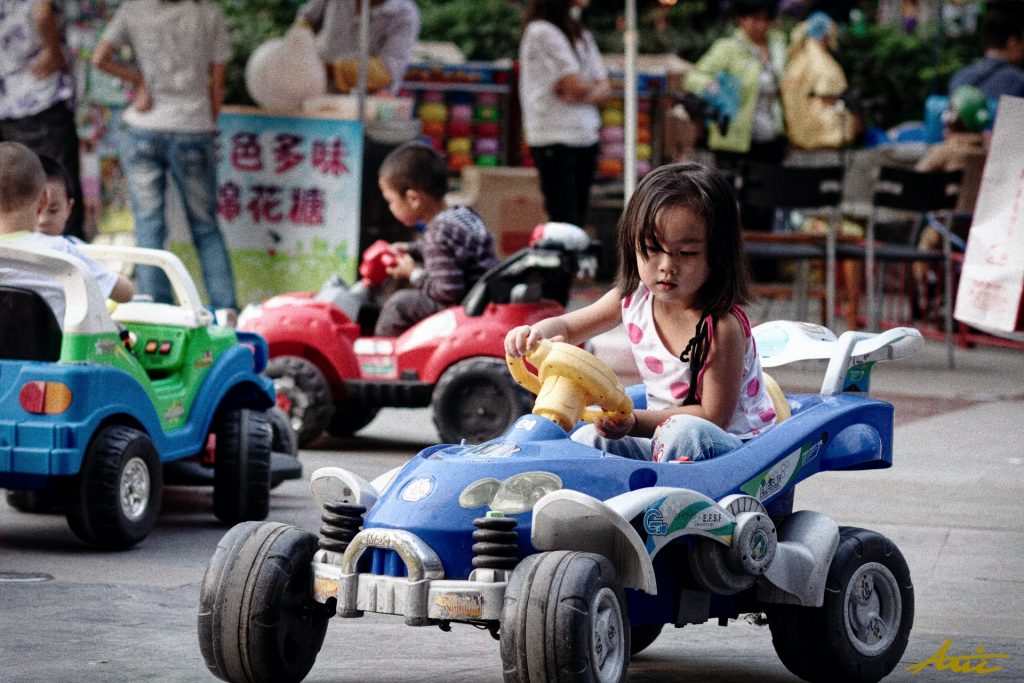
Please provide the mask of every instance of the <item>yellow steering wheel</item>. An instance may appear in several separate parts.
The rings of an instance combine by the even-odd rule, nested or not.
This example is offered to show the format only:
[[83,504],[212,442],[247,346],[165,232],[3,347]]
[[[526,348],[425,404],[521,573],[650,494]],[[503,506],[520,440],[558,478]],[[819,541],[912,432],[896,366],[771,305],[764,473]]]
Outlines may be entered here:
[[[579,419],[592,422],[600,416],[618,420],[627,419],[633,409],[632,401],[609,367],[592,354],[570,344],[542,340],[522,358],[505,357],[512,376],[517,383],[538,396],[532,413],[548,418],[568,432]],[[537,369],[537,374],[531,373],[525,366],[524,359]]]

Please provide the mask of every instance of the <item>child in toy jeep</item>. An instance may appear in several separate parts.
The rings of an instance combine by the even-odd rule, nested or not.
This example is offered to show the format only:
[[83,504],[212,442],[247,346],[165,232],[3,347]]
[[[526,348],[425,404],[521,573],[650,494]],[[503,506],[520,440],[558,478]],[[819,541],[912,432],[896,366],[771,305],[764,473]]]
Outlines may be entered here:
[[373,337],[372,293],[386,276],[386,262],[393,254],[386,243],[375,243],[368,248],[359,269],[361,279],[351,287],[335,277],[318,293],[292,293],[275,296],[242,312],[239,328],[260,333],[268,341],[271,357],[266,374],[274,380],[278,405],[288,413],[302,445],[308,445],[326,430],[339,437],[348,437],[370,422],[382,406],[431,407],[442,442],[480,442],[499,436],[530,406],[530,397],[509,377],[505,367],[503,340],[508,330],[516,325],[533,323],[564,312],[575,276],[596,271],[596,258],[590,238],[579,227],[563,225],[541,234],[533,247],[519,251],[482,275],[457,305],[444,309],[415,324],[397,337]]
[[808,680],[877,681],[893,669],[905,649],[913,619],[913,590],[906,563],[891,541],[869,530],[841,527],[826,515],[806,509],[792,514],[787,499],[796,483],[821,471],[889,467],[892,459],[892,405],[867,397],[869,373],[876,361],[904,358],[923,344],[918,332],[901,327],[878,335],[849,331],[838,339],[823,327],[783,321],[759,326],[753,332],[766,367],[813,358],[830,360],[820,395],[789,395],[792,416],[761,436],[719,457],[685,464],[624,458],[572,441],[563,426],[579,418],[630,414],[630,401],[603,363],[576,347],[544,341],[525,355],[536,370],[537,405],[501,438],[479,445],[442,445],[428,448],[404,466],[369,482],[339,467],[322,468],[313,474],[311,488],[323,512],[320,536],[282,524],[242,524],[227,532],[210,562],[201,589],[198,628],[201,649],[210,671],[227,681],[301,680],[315,663],[330,617],[354,618],[368,612],[401,615],[408,625],[470,624],[486,628],[499,640],[506,681],[528,681],[540,670],[552,681],[625,681],[630,656],[652,644],[666,623],[679,626],[766,612],[776,652],[791,671]]
[[[172,253],[148,249],[80,246],[90,258],[161,267],[174,287],[178,305],[136,301],[119,304],[112,317],[94,276],[82,261],[66,254],[0,245],[0,271],[22,271],[59,289],[64,302],[63,326],[58,326],[49,306],[32,290],[0,287],[0,375],[6,379],[0,402],[0,488],[11,489],[10,503],[29,512],[43,499],[60,502],[72,531],[82,540],[106,548],[126,548],[144,539],[156,524],[165,483],[212,484],[214,515],[230,523],[266,517],[272,480],[272,435],[266,414],[273,404],[272,384],[258,374],[266,363],[266,345],[258,336],[215,326],[184,266]],[[207,474],[202,481],[180,480],[178,464],[191,460]],[[301,477],[301,468],[292,456],[281,476]],[[120,330],[128,330],[138,339],[130,349],[122,342]]]
[[620,267],[617,287],[587,307],[509,331],[505,343],[506,354],[518,358],[541,339],[555,337],[575,345],[624,323],[636,363],[645,383],[647,409],[598,419],[572,437],[611,453],[641,459],[694,461],[721,455],[772,429],[778,416],[767,389],[743,305],[750,296],[735,195],[728,180],[718,171],[689,163],[665,165],[645,176],[627,205],[618,226]]

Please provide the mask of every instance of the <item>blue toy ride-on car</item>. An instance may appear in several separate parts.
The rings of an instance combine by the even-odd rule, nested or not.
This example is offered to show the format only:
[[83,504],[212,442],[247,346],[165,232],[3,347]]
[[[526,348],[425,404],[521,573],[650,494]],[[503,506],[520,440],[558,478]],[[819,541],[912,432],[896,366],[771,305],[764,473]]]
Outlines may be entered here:
[[409,626],[470,624],[487,629],[498,639],[506,681],[626,681],[630,656],[651,645],[666,624],[678,626],[735,618],[744,613],[766,613],[775,649],[785,666],[803,679],[875,681],[890,673],[904,652],[913,622],[914,598],[908,567],[894,543],[873,531],[844,527],[814,510],[791,511],[794,485],[819,471],[888,468],[892,461],[893,407],[866,395],[872,364],[910,355],[924,342],[915,330],[900,327],[877,335],[849,331],[838,339],[824,327],[777,321],[754,329],[765,367],[806,359],[829,359],[819,395],[773,395],[780,422],[771,430],[724,456],[694,463],[650,462],[625,459],[571,441],[567,431],[579,417],[632,410],[631,401],[605,365],[576,347],[543,342],[526,358],[538,371],[532,376],[520,362],[508,361],[514,376],[539,395],[532,414],[521,417],[502,437],[477,445],[436,445],[370,483],[339,467],[322,468],[312,475],[311,488],[322,509],[320,536],[281,523],[242,523],[225,534],[208,566],[201,589],[198,629],[201,649],[210,671],[227,681],[300,680],[312,669],[331,617],[354,618],[369,612],[400,615]]
[[140,301],[121,303],[111,315],[94,276],[80,259],[64,254],[0,246],[0,265],[4,270],[61,288],[66,305],[62,325],[37,291],[0,285],[0,488],[8,489],[8,502],[21,511],[63,510],[72,531],[84,542],[107,548],[126,548],[146,538],[157,521],[164,484],[212,484],[214,515],[229,523],[266,518],[272,483],[301,476],[293,439],[286,447],[292,456],[271,452],[275,441],[289,442],[288,426],[270,416],[273,400],[272,382],[259,374],[266,364],[267,346],[260,336],[215,325],[182,263],[167,251],[122,247],[81,247],[92,258],[161,268],[174,289],[176,305]]

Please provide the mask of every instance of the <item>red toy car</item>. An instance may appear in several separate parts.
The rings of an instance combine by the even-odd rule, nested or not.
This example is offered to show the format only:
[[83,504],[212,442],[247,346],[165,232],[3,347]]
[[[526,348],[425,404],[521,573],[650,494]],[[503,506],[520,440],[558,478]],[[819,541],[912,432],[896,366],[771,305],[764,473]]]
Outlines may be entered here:
[[488,272],[470,290],[461,304],[424,319],[397,338],[370,337],[379,308],[369,302],[368,292],[380,279],[379,259],[387,258],[388,251],[371,244],[360,268],[361,281],[350,287],[336,276],[318,293],[284,293],[245,310],[239,319],[239,329],[260,333],[268,342],[271,359],[265,373],[274,380],[278,405],[288,413],[301,445],[308,445],[325,430],[337,436],[349,436],[369,423],[381,407],[433,407],[434,422],[444,443],[480,442],[499,436],[532,405],[532,397],[511,380],[504,361],[503,339],[509,328],[563,313],[575,275],[595,271],[597,262],[589,239],[578,227],[560,226],[531,247],[517,252]]

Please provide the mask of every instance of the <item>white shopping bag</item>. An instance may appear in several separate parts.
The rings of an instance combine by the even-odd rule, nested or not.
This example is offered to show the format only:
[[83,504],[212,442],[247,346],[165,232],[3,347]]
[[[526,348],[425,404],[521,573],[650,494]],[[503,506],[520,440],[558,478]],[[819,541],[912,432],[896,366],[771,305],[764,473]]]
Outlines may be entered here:
[[954,316],[957,320],[985,331],[1003,335],[1024,329],[1024,175],[1024,98],[1004,96],[1000,100],[990,149],[986,162],[980,191],[968,239],[957,295]]

